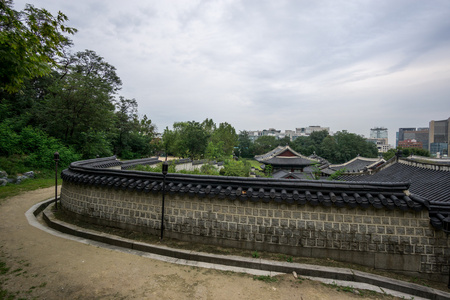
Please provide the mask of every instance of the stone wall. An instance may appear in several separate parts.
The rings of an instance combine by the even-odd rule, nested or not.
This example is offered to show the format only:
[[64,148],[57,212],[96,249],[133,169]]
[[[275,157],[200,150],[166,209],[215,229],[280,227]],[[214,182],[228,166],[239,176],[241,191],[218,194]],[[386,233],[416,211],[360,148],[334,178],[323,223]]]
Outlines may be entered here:
[[[292,255],[332,259],[364,265],[377,269],[390,270],[437,280],[444,280],[448,275],[449,240],[442,231],[437,231],[431,226],[427,210],[417,211],[407,211],[357,207],[353,208],[304,204],[295,204],[233,200],[225,197],[191,195],[176,193],[167,193],[165,199],[165,236],[188,241],[206,243],[230,247],[238,247],[252,250],[277,252]],[[160,227],[162,192],[148,193],[84,185],[64,181],[61,193],[61,204],[63,208],[86,220],[101,224],[142,231],[152,234],[159,234]]]

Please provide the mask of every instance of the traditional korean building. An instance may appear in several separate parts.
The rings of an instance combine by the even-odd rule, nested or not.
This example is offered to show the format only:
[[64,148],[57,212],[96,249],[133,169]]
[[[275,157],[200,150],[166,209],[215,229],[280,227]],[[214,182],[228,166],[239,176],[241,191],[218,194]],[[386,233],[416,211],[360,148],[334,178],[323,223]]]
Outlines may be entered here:
[[303,172],[306,167],[321,163],[318,160],[309,158],[298,153],[288,146],[278,146],[278,147],[263,155],[255,156],[255,160],[263,164],[264,164],[263,168],[268,165],[272,165],[274,173],[278,171],[283,170],[294,173],[295,172]]

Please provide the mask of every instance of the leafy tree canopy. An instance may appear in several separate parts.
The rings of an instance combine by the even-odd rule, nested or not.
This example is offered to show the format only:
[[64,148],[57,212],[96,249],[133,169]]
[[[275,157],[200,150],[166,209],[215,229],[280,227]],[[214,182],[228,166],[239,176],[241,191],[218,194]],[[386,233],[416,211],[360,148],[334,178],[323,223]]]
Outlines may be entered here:
[[10,93],[16,92],[22,89],[24,81],[35,77],[39,77],[50,73],[52,68],[57,65],[57,57],[62,55],[63,49],[71,43],[64,33],[71,34],[75,33],[76,29],[63,25],[68,20],[67,16],[60,12],[55,17],[44,9],[35,8],[33,5],[27,4],[24,10],[19,12],[12,9],[13,4],[12,0],[0,0],[0,90],[4,90]]

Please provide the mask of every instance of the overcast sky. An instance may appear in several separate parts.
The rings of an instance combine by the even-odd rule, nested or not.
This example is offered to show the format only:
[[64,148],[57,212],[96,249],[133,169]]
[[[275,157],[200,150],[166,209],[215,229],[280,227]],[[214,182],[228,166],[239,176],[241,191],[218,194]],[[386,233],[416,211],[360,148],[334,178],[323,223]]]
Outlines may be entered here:
[[146,114],[160,131],[178,121],[201,121],[210,117],[217,123],[228,122],[238,130],[259,130],[273,128],[283,130],[314,125],[329,127],[332,132],[344,130],[368,136],[371,127],[382,126],[389,128],[389,143],[395,145],[395,133],[399,127],[428,127],[429,120],[442,120],[450,117],[450,0],[429,0],[281,1],[188,1],[80,0],[76,1],[56,0],[15,0],[15,9],[22,10],[27,2],[39,8],[45,8],[54,14],[61,11],[69,17],[69,25],[79,30],[72,38],[74,44],[73,51],[93,50],[116,68],[123,83],[120,95],[138,100],[140,115]]

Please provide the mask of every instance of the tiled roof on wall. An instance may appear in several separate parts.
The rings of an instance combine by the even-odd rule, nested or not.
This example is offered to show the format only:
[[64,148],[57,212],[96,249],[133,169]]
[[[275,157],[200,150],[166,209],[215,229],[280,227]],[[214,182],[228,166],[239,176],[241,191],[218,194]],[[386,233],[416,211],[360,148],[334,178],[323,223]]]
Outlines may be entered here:
[[[254,178],[194,175],[170,173],[166,176],[166,191],[170,193],[179,193],[192,196],[196,195],[200,197],[215,197],[257,202],[272,202],[305,205],[303,204],[343,207],[352,208],[356,207],[395,210],[408,210],[419,211],[428,207],[428,202],[422,198],[410,195],[405,192],[409,187],[409,183],[405,182],[374,183],[362,182],[357,183],[305,180],[296,180],[265,178]],[[159,173],[148,172],[115,170],[93,168],[93,162],[86,163],[82,161],[73,163],[61,175],[63,180],[77,184],[91,185],[106,188],[120,189],[141,192],[161,192],[163,184],[163,175]]]

